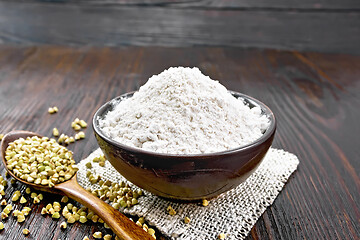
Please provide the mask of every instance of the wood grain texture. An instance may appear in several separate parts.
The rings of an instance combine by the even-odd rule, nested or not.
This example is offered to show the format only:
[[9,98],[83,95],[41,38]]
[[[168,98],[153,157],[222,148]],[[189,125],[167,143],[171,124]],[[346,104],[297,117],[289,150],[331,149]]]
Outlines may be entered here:
[[291,9],[296,10],[337,10],[346,10],[353,11],[360,10],[360,2],[355,0],[344,0],[340,1],[336,0],[307,0],[299,1],[277,0],[244,0],[240,1],[236,0],[166,0],[1,0],[3,1],[24,3],[25,2],[41,2],[54,3],[77,4],[100,5],[125,6],[137,6],[142,7],[161,6],[166,7],[189,8],[201,8],[225,10],[226,9],[254,9],[283,10],[287,10]]
[[26,44],[30,45],[39,44],[54,44],[78,46],[88,45],[99,46],[115,46],[124,45],[147,46],[226,46],[289,49],[360,54],[360,1],[355,0],[339,1],[294,1],[290,3],[280,1],[261,1],[254,3],[250,1],[117,1],[110,2],[94,1],[0,1],[0,42]]
[[[50,46],[34,47],[0,46],[0,132],[5,133],[16,129],[31,130],[50,137],[53,126],[70,136],[74,134],[70,126],[71,121],[76,117],[90,121],[96,109],[107,101],[123,93],[138,89],[151,76],[158,73],[171,66],[197,66],[213,79],[217,79],[229,89],[250,95],[266,103],[273,111],[278,121],[278,127],[273,146],[296,154],[300,160],[299,168],[292,176],[272,206],[268,208],[249,234],[248,239],[359,239],[360,233],[360,181],[358,172],[360,171],[358,134],[360,133],[358,124],[360,103],[360,57],[342,54],[301,53],[294,51],[256,50],[247,50],[236,48],[186,48],[136,47],[106,48],[87,47],[75,48]],[[0,239],[23,239],[21,230],[27,226],[31,232],[29,239],[81,239],[97,230],[106,231],[102,226],[90,224],[76,224],[61,232],[59,226],[60,222],[40,215],[41,205],[26,204],[34,210],[23,224],[18,224],[13,217],[4,222],[7,230],[0,232]],[[86,157],[97,145],[91,128],[87,128],[87,139],[69,146],[74,151],[76,160]],[[60,111],[53,115],[47,114],[47,107],[57,105]],[[8,200],[15,188],[10,186],[5,192]],[[47,198],[60,200],[55,196],[46,194]]]

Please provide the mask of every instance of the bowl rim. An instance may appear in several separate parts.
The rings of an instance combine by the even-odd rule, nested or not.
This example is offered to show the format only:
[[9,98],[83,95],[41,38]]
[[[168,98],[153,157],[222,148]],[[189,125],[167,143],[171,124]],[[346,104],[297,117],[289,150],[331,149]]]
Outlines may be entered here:
[[262,144],[270,138],[274,133],[276,129],[276,124],[277,124],[275,116],[269,107],[262,102],[257,99],[252,97],[245,94],[234,91],[229,90],[227,91],[237,98],[241,98],[245,99],[251,103],[260,106],[263,112],[267,115],[270,120],[270,124],[263,135],[259,138],[253,142],[239,147],[223,151],[207,153],[193,154],[178,154],[160,153],[142,149],[126,145],[116,141],[105,135],[102,131],[100,127],[97,119],[101,116],[100,113],[107,113],[109,108],[116,105],[113,103],[118,103],[123,98],[128,98],[130,94],[131,96],[138,91],[133,91],[122,94],[108,101],[100,107],[98,109],[93,116],[92,122],[92,126],[95,133],[99,136],[105,141],[127,151],[134,152],[145,155],[150,155],[154,157],[181,158],[189,158],[208,157],[221,156],[231,154],[238,152],[247,150],[253,148]]

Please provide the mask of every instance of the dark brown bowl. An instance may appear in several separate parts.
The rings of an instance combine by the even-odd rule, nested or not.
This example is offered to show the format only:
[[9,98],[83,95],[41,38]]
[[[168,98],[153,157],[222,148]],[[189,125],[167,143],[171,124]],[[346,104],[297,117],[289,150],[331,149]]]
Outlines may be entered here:
[[131,97],[134,92],[124,94],[106,103],[98,109],[93,118],[93,127],[98,144],[107,158],[118,172],[130,181],[136,185],[159,196],[172,199],[185,200],[190,200],[207,199],[215,197],[237,186],[244,181],[256,170],[272,143],[276,128],[276,120],[271,110],[263,103],[249,96],[240,93],[229,91],[232,95],[238,98],[242,98],[250,107],[260,106],[264,114],[268,116],[271,122],[270,125],[261,138],[250,144],[230,150],[220,152],[203,154],[183,155],[156,153],[124,145],[106,136],[99,127],[98,119],[103,117],[107,112],[112,110],[115,105],[122,99]]

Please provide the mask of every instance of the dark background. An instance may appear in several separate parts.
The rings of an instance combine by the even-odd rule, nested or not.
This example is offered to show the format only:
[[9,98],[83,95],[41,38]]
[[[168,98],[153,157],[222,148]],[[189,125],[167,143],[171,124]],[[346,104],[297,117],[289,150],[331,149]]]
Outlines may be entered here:
[[27,1],[15,0],[0,0],[0,43],[17,43],[29,45],[38,44],[56,44],[77,46],[81,45],[112,46],[126,45],[145,46],[193,46],[197,45],[216,46],[249,47],[309,51],[332,52],[356,54],[360,54],[360,0],[217,0],[202,1],[180,0],[176,1],[136,0],[57,0],[31,0]]

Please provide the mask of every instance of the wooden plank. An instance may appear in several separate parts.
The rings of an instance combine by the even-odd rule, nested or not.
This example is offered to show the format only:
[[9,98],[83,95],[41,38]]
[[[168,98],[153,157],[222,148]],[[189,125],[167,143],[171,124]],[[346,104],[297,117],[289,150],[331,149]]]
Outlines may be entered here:
[[[253,228],[248,239],[357,239],[360,234],[360,210],[358,202],[360,195],[359,161],[358,120],[360,116],[360,87],[358,77],[360,73],[360,56],[336,54],[305,53],[255,49],[194,47],[186,48],[138,47],[105,48],[89,47],[75,48],[55,46],[27,47],[9,46],[0,45],[0,134],[16,129],[31,130],[50,137],[53,126],[69,135],[75,134],[69,125],[74,118],[78,117],[90,122],[93,114],[97,108],[107,101],[123,93],[138,89],[149,77],[162,71],[170,66],[198,66],[204,74],[218,80],[229,89],[242,92],[255,97],[266,103],[274,112],[279,123],[274,141],[274,147],[281,148],[296,154],[300,160],[299,168],[292,176],[271,207],[269,207]],[[56,221],[40,215],[41,208],[49,201],[59,201],[58,196],[46,195],[45,199],[39,206],[29,202],[25,205],[32,207],[32,212],[23,224],[18,224],[13,216],[5,222],[6,229],[0,232],[0,239],[24,239],[21,230],[26,227],[30,229],[31,233],[28,239],[69,239],[82,240],[85,235],[89,236],[95,231],[108,231],[98,224],[81,224],[69,225],[65,231],[59,230],[59,225],[63,219]],[[77,161],[89,154],[97,145],[91,128],[86,128],[87,139],[69,145]],[[6,190],[6,199],[10,202],[9,198],[16,188],[24,192],[25,186],[9,186]],[[59,106],[59,113],[53,115],[47,114],[47,108],[53,105]],[[16,209],[22,209],[21,203],[12,203]],[[0,165],[0,173],[4,176],[4,168]]]
[[279,10],[283,9],[304,10],[341,10],[339,9],[355,11],[360,9],[360,2],[355,0],[346,0],[342,1],[332,0],[310,0],[298,1],[294,0],[290,1],[286,0],[255,0],[257,1],[249,0],[244,0],[240,1],[236,0],[225,0],[219,1],[214,0],[210,1],[196,1],[185,4],[191,6],[193,5],[198,6],[220,8],[226,8],[255,9],[265,9],[272,10],[270,9]]
[[251,47],[262,48],[291,49],[315,51],[351,53],[356,54],[360,53],[360,12],[309,12],[287,11],[248,11],[230,10],[224,11],[212,10],[153,7],[120,6],[105,7],[107,6],[39,3],[22,3],[0,2],[0,42],[7,43],[36,44],[94,45],[107,46],[129,45],[146,46],[192,46],[197,45]]
[[[105,6],[109,5],[116,6],[127,6],[150,7],[156,6],[170,8],[170,7],[181,8],[200,8],[225,10],[228,9],[249,9],[286,10],[292,9],[293,10],[306,10],[310,11],[323,10],[332,10],[336,11],[341,10],[356,11],[360,11],[360,2],[356,0],[344,0],[340,1],[336,0],[307,0],[299,1],[291,0],[293,1],[283,0],[244,0],[240,1],[236,0],[197,0],[193,1],[185,0],[114,0],[29,0],[26,2],[43,2],[65,4],[79,4]],[[21,2],[25,2],[22,0],[0,0],[2,1]]]

